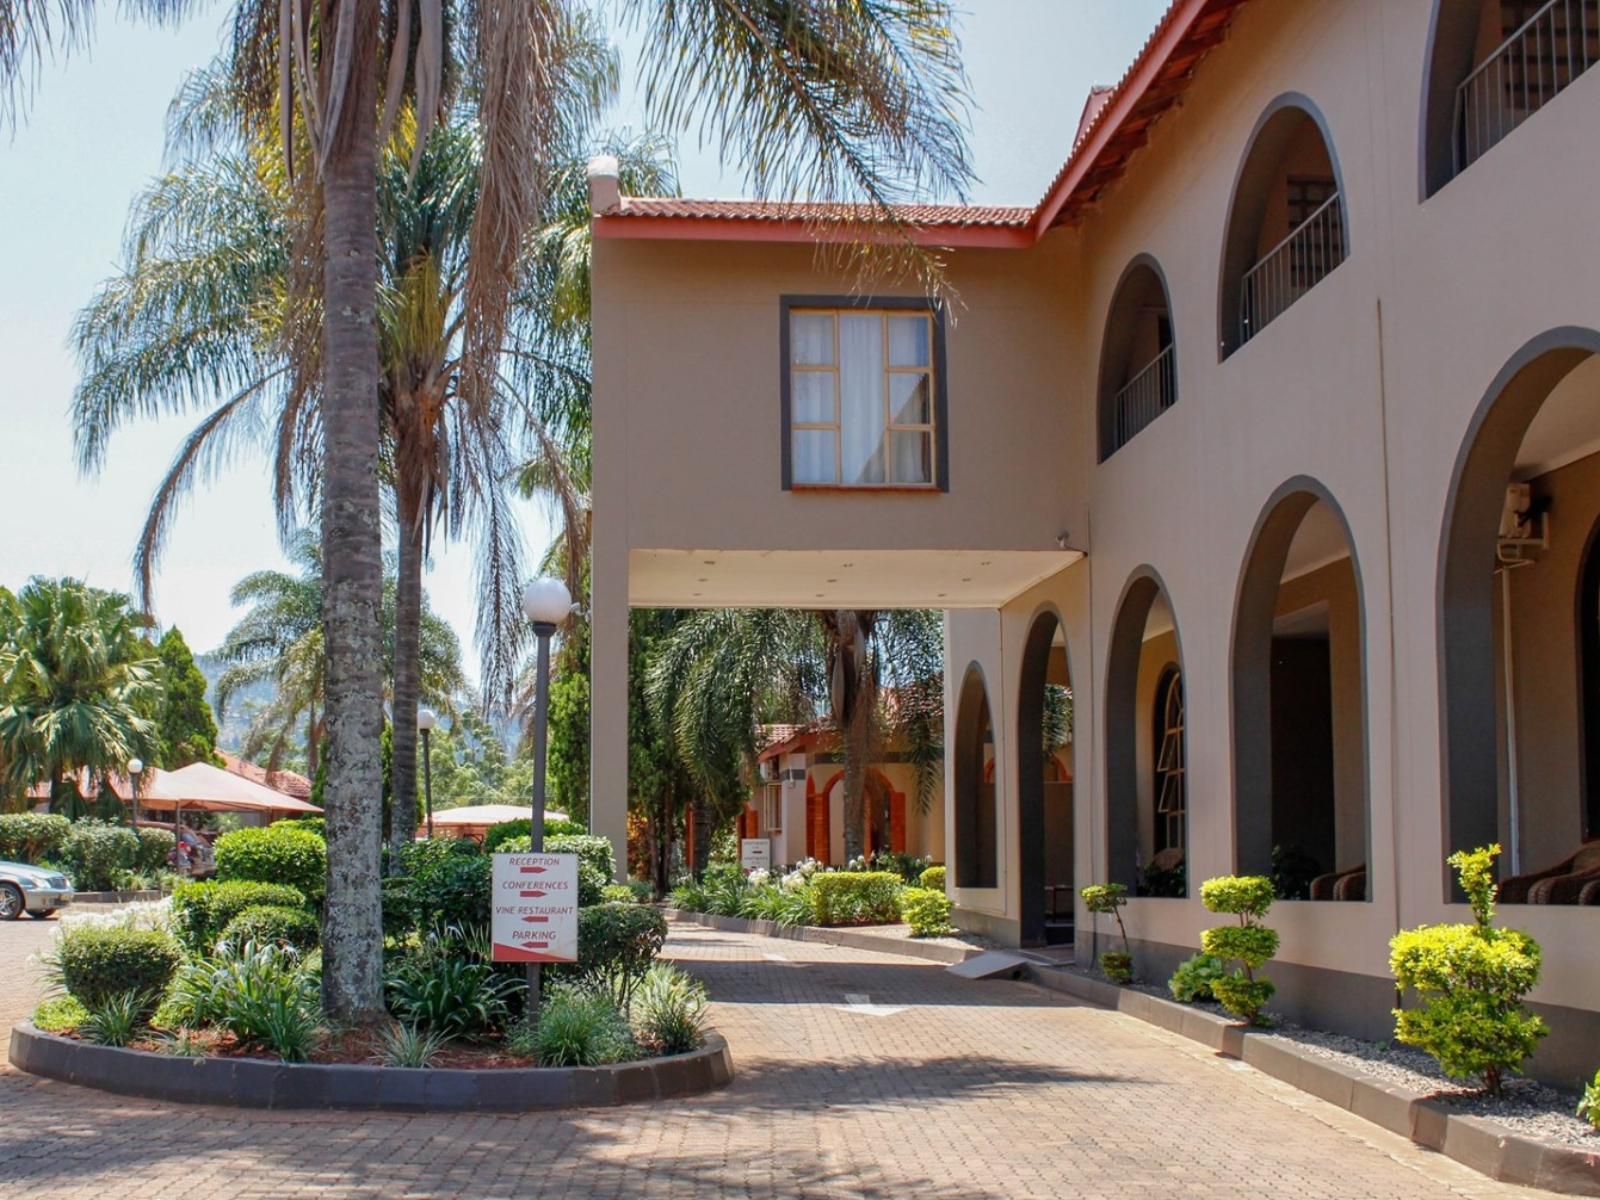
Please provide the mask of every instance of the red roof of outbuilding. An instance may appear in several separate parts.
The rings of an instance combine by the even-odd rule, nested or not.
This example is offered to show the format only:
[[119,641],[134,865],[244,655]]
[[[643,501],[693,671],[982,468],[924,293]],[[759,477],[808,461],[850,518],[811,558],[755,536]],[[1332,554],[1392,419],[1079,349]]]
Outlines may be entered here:
[[[1182,96],[1202,58],[1223,39],[1235,12],[1247,0],[1174,0],[1134,62],[1116,86],[1093,88],[1081,116],[1071,152],[1043,198],[1034,206],[923,204],[895,205],[895,216],[912,227],[912,239],[922,244],[979,247],[1024,247],[1056,225],[1076,223],[1124,171],[1133,154],[1147,142],[1150,128]],[[594,219],[595,236],[651,239],[781,241],[827,240],[826,223],[870,220],[874,211],[867,205],[748,200],[628,199]]]

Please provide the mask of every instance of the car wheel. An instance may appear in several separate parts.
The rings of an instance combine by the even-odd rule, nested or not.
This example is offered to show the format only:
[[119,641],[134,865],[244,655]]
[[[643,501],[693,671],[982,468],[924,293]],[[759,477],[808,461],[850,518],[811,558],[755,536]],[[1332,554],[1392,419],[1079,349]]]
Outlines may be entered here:
[[14,920],[20,918],[25,908],[25,900],[21,889],[14,884],[6,883],[0,883],[0,920]]
[[44,910],[30,911],[29,916],[35,919],[42,920],[46,919],[55,914],[58,910],[54,908],[49,908]]

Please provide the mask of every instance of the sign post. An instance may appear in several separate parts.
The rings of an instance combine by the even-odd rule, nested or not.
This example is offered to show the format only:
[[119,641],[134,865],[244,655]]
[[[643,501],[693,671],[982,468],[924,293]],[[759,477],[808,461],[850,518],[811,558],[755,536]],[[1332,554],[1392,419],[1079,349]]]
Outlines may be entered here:
[[576,854],[498,853],[493,856],[493,896],[491,904],[492,960],[496,962],[520,962],[534,965],[550,962],[575,962],[578,957],[578,875]]

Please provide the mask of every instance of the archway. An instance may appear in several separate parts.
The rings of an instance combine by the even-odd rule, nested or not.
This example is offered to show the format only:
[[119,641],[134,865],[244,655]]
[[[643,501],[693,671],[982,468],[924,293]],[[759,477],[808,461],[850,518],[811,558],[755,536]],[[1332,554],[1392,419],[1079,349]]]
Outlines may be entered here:
[[1145,567],[1128,583],[1114,619],[1106,668],[1105,749],[1106,754],[1108,878],[1143,896],[1187,896],[1187,836],[1189,817],[1186,726],[1182,652],[1175,615],[1166,590],[1154,572]]
[[1240,873],[1271,875],[1281,900],[1366,900],[1370,818],[1367,781],[1364,621],[1361,579],[1350,533],[1341,511],[1318,483],[1300,478],[1279,489],[1258,523],[1240,581],[1233,649],[1236,868]]
[[987,690],[981,669],[975,661],[967,667],[959,697],[954,746],[955,826],[955,886],[963,888],[992,888],[998,885],[996,790],[992,774],[985,769],[994,749],[993,729]]
[[1075,910],[1073,772],[1068,764],[1073,754],[1071,677],[1064,630],[1053,611],[1039,613],[1030,628],[1022,655],[1017,713],[1018,777],[1018,839],[1020,870],[1020,937],[1023,945],[1064,944],[1072,942]]
[[1550,871],[1567,877],[1600,869],[1600,855],[1584,841],[1600,836],[1600,812],[1594,797],[1594,661],[1593,536],[1600,510],[1600,333],[1568,327],[1535,338],[1516,355],[1489,388],[1460,453],[1442,541],[1439,613],[1447,850],[1501,843],[1502,902],[1580,902],[1582,888],[1528,878]]
[[1224,358],[1258,334],[1343,263],[1350,250],[1347,209],[1334,145],[1319,110],[1304,96],[1286,95],[1275,101],[1260,119],[1236,178],[1223,247],[1218,316],[1221,353]]
[[1178,401],[1176,353],[1170,298],[1161,269],[1154,259],[1143,254],[1130,264],[1117,286],[1107,315],[1100,362],[1098,414],[1101,462],[1107,458]]

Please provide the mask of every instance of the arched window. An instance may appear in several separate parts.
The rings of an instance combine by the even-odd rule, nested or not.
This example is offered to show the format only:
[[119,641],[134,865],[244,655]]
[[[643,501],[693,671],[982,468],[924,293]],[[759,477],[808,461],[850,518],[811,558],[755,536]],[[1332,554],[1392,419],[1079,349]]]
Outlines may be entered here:
[[1458,457],[1440,568],[1441,658],[1445,752],[1448,851],[1500,842],[1501,903],[1581,903],[1585,873],[1600,869],[1600,843],[1584,844],[1600,832],[1594,784],[1595,709],[1595,568],[1590,538],[1600,512],[1600,331],[1565,327],[1533,339],[1513,358],[1489,387]]
[[998,886],[996,794],[993,776],[986,768],[994,746],[990,708],[982,672],[976,661],[968,667],[960,693],[955,734],[954,782],[955,786],[956,886],[963,888],[992,888]]
[[1144,569],[1128,585],[1114,621],[1106,671],[1105,748],[1106,752],[1108,879],[1150,896],[1186,896],[1188,807],[1186,725],[1181,650],[1176,619],[1167,595],[1155,575]]
[[1369,824],[1366,747],[1363,611],[1360,576],[1349,531],[1340,510],[1313,480],[1297,480],[1286,485],[1268,505],[1256,529],[1241,577],[1233,643],[1233,716],[1236,868],[1242,874],[1271,874],[1281,900],[1366,900]]
[[1115,291],[1107,317],[1101,357],[1099,397],[1100,456],[1102,462],[1178,401],[1176,356],[1170,299],[1158,264],[1147,256],[1141,256],[1129,265]]
[[1337,268],[1349,254],[1347,217],[1337,161],[1319,114],[1304,97],[1280,97],[1261,119],[1236,180],[1224,245],[1219,315],[1219,337],[1223,358],[1253,338]]
[[1600,60],[1600,0],[1436,0],[1422,113],[1422,194],[1425,199],[1473,164]]

